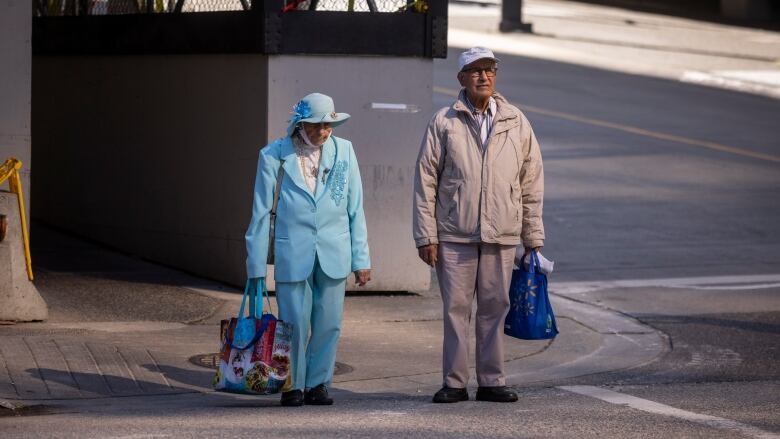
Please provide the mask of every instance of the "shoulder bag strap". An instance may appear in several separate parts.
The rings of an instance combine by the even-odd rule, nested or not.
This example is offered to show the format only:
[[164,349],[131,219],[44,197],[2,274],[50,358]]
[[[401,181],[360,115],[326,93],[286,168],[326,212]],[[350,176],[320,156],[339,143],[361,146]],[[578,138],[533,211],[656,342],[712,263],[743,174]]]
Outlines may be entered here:
[[276,215],[283,177],[284,175],[284,160],[280,158],[280,164],[277,176],[274,194],[274,199],[270,214],[269,237],[267,257],[267,264],[272,265],[274,264],[275,254],[274,248],[275,230]]

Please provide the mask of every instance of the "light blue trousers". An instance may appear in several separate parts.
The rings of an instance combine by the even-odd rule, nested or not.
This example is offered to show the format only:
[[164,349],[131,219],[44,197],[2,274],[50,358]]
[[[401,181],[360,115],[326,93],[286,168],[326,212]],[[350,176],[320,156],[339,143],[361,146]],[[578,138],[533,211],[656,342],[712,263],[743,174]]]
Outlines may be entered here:
[[346,282],[346,278],[338,279],[329,278],[320,268],[319,260],[315,259],[314,269],[307,280],[299,282],[276,282],[276,293],[279,310],[279,318],[294,325],[292,345],[292,360],[293,388],[301,390],[323,384],[330,385],[334,373],[336,354],[342,318]]

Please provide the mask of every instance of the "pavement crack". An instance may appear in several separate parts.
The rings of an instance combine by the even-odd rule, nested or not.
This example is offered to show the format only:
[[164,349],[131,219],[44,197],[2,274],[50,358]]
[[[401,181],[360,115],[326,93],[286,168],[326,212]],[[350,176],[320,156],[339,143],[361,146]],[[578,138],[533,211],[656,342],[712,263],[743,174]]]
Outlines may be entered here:
[[146,353],[151,359],[155,369],[156,369],[157,373],[159,373],[165,383],[170,389],[174,390],[174,388],[169,381],[165,375],[162,371],[157,360],[151,352],[147,349],[146,348]]
[[143,391],[143,389],[138,381],[129,364],[127,360],[120,350],[118,346],[114,346],[114,350],[122,361],[128,374],[133,381],[136,387],[141,391]]
[[83,396],[82,389],[73,373],[72,368],[65,354],[62,350],[61,346],[57,342],[55,339],[51,339],[52,343],[56,348],[59,354],[61,355],[66,368],[72,380],[75,385],[79,395]]
[[100,376],[105,385],[107,390],[111,393],[115,393],[111,387],[105,375],[102,371],[98,363],[95,358],[94,353],[90,349],[87,343],[84,341],[83,345],[86,351],[96,370]]
[[2,360],[3,367],[5,371],[8,378],[10,384],[13,388],[16,395],[20,397],[22,396],[19,391],[19,389],[14,381],[9,369],[7,361],[2,351],[2,349],[0,349],[0,360]]
[[41,372],[41,368],[37,358],[35,356],[33,351],[28,342],[27,337],[22,337],[22,341],[25,346],[30,354],[34,364],[37,376],[44,385],[47,391],[48,395],[52,395],[51,390],[47,382],[43,377]]

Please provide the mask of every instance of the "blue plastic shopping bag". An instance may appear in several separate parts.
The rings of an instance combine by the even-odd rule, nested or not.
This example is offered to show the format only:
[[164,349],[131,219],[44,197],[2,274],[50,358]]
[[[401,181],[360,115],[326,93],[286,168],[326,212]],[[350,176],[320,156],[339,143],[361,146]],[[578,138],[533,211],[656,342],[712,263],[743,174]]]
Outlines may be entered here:
[[513,270],[509,293],[510,303],[510,309],[505,320],[504,333],[513,337],[526,340],[552,339],[558,334],[555,318],[548,295],[546,275],[541,272],[537,253],[532,251],[528,271],[522,266],[518,269]]

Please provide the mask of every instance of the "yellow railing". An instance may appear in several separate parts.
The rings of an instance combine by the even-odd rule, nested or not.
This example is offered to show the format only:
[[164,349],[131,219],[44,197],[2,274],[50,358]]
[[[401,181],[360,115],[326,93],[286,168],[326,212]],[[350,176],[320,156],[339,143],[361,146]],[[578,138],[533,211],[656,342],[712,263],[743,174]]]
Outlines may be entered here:
[[33,275],[30,250],[23,195],[22,190],[22,186],[19,171],[22,166],[22,162],[14,158],[8,158],[0,167],[0,184],[4,183],[7,179],[9,182],[10,190],[17,195],[18,204],[19,208],[26,266],[28,277],[31,282],[33,279]]

